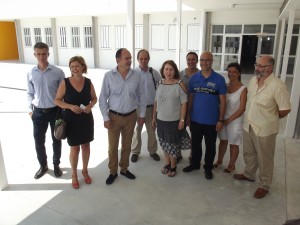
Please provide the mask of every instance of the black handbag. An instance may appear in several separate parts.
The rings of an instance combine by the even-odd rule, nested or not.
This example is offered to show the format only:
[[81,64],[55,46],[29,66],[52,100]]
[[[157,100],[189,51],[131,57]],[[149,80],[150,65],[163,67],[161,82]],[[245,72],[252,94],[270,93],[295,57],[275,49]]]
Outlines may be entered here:
[[62,115],[62,109],[60,108],[58,108],[57,116],[56,117],[54,131],[54,135],[56,139],[61,140],[65,139],[67,135],[67,125],[66,121],[63,120]]

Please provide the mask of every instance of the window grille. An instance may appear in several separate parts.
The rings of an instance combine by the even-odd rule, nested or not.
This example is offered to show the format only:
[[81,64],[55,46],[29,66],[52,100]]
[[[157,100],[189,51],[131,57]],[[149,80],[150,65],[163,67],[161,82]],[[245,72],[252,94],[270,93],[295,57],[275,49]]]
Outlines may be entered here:
[[119,26],[115,26],[115,41],[116,47],[115,45],[116,49],[122,48],[127,46],[125,44],[126,42],[126,27],[123,25]]
[[41,29],[42,28],[34,28],[33,31],[34,29],[34,33],[35,43],[40,42],[42,42]]
[[25,28],[23,29],[24,33],[24,38],[25,46],[27,47],[31,47],[32,45],[31,37],[31,33],[30,28]]
[[151,49],[158,50],[163,50],[164,48],[164,25],[160,24],[155,24],[151,25]]
[[143,29],[142,25],[136,25],[135,28],[135,48],[138,49],[142,49],[143,47]]
[[190,51],[198,51],[200,48],[200,25],[187,25],[187,50]]
[[80,27],[71,27],[72,44],[72,47],[75,48],[79,48],[81,47],[80,40]]
[[59,35],[60,41],[59,45],[60,44],[59,46],[62,47],[67,47],[67,38],[66,31],[66,27],[59,27]]
[[50,27],[46,27],[45,30],[45,35],[46,43],[49,47],[53,47],[52,38],[52,31]]
[[110,43],[110,26],[106,25],[101,25],[100,28],[100,48],[104,49],[108,49],[111,48]]
[[90,27],[84,27],[84,28],[85,43],[84,44],[85,48],[91,48],[93,47],[92,38],[92,27],[88,26]]

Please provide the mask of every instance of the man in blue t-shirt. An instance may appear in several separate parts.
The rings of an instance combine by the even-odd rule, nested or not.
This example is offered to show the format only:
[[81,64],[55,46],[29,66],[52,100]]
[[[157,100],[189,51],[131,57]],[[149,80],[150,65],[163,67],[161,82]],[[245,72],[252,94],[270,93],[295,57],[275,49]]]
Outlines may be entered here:
[[206,148],[205,155],[205,166],[204,164],[205,176],[208,180],[213,178],[212,170],[213,168],[213,163],[216,151],[216,144],[217,132],[223,128],[224,117],[226,106],[226,83],[224,77],[212,70],[213,56],[210,52],[203,52],[200,57],[200,61],[201,71],[192,76],[189,83],[189,102],[187,119],[187,123],[190,127],[192,140],[192,157],[191,164],[183,169],[184,172],[189,172],[200,169],[202,154],[202,140],[204,136]]

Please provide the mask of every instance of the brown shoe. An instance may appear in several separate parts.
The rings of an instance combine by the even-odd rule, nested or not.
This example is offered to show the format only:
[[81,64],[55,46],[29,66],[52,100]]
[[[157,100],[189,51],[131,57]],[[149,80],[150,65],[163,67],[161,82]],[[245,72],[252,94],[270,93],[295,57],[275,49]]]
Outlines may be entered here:
[[253,182],[256,180],[250,179],[243,174],[234,174],[233,178],[237,180],[244,180],[252,182]]
[[264,198],[269,191],[265,189],[261,188],[258,188],[254,194],[253,196],[256,198],[260,198],[258,199]]

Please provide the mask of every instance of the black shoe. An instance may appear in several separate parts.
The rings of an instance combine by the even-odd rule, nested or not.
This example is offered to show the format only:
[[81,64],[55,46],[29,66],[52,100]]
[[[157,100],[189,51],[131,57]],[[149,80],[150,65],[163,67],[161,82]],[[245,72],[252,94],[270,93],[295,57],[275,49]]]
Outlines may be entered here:
[[134,174],[133,174],[128,170],[124,171],[126,172],[121,171],[120,174],[127,177],[129,179],[135,179],[136,178]]
[[42,177],[48,170],[48,166],[47,165],[44,167],[40,167],[40,168],[36,173],[34,177],[36,179],[38,179]]
[[183,167],[183,172],[190,172],[194,170],[199,170],[200,168],[200,166],[195,166],[191,164],[190,165],[184,168]]
[[57,176],[57,178],[62,176],[62,171],[59,166],[60,165],[54,165],[54,174],[56,178]]
[[113,183],[115,179],[118,175],[118,173],[114,174],[115,175],[111,174],[110,174],[108,178],[106,180],[106,184],[109,185]]
[[205,170],[205,175],[206,179],[210,180],[213,179],[213,175],[212,170]]
[[132,154],[131,159],[132,162],[137,162],[138,158],[138,154]]
[[149,155],[156,161],[160,161],[160,158],[158,154],[157,153],[153,153],[155,154]]

